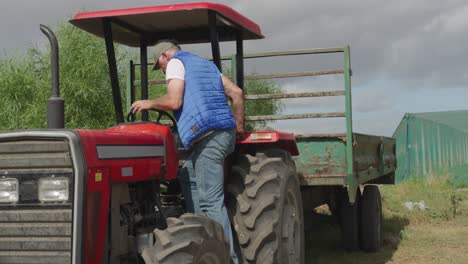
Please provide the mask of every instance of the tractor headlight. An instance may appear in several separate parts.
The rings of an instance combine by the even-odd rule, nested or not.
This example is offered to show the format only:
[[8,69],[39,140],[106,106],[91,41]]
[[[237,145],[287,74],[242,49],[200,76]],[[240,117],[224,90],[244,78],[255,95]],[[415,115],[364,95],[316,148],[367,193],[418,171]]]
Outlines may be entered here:
[[67,201],[69,197],[69,179],[65,177],[52,177],[50,178],[43,178],[39,179],[38,190],[38,199],[42,202],[60,202]]
[[18,202],[19,198],[19,193],[18,188],[19,184],[17,179],[9,178],[2,178],[4,179],[0,179],[0,202],[3,203],[13,202]]

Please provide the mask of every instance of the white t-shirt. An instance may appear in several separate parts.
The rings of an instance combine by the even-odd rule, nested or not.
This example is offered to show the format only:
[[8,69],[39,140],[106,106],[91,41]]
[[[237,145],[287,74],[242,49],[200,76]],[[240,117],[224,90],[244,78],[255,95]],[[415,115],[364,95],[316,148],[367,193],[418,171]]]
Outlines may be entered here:
[[172,79],[176,79],[185,80],[185,68],[183,64],[179,59],[173,58],[168,62],[166,69],[166,82]]
[[[185,80],[185,68],[183,64],[180,60],[176,58],[172,58],[168,63],[166,69],[166,73],[165,78],[166,76],[166,82],[167,82],[172,79],[176,79]],[[221,72],[220,76],[224,75]]]

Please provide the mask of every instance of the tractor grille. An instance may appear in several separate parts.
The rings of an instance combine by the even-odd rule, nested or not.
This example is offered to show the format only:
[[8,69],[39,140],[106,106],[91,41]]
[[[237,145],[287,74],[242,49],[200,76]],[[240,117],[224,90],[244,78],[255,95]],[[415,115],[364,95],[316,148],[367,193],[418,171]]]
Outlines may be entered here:
[[[0,142],[0,178],[17,178],[19,183],[19,201],[15,203],[0,203],[0,263],[58,263],[62,264],[71,262],[72,232],[73,167],[68,142],[64,140],[22,140],[20,141],[8,141]],[[41,202],[38,197],[38,179],[45,177],[69,177],[69,200],[64,202],[47,203]]]

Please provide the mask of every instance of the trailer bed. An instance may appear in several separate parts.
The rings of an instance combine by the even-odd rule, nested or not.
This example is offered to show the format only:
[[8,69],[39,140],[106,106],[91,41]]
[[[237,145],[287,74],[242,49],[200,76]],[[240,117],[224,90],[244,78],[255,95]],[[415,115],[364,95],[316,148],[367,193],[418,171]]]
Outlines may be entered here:
[[300,155],[295,157],[295,161],[299,178],[302,185],[308,186],[325,185],[348,185],[350,180],[355,179],[358,184],[370,183],[389,184],[394,184],[394,175],[396,167],[395,139],[387,137],[353,133],[353,150],[352,154],[353,166],[352,175],[348,175],[347,171],[347,150],[346,145],[348,141],[346,134],[320,134],[296,135],[296,139]]

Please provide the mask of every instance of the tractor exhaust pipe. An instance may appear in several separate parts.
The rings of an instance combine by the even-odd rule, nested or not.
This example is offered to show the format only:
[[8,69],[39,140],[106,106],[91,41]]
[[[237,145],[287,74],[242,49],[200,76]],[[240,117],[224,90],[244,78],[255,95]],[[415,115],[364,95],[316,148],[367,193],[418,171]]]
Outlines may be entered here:
[[48,27],[41,24],[40,29],[48,38],[50,42],[51,48],[51,97],[47,101],[47,124],[48,128],[64,128],[64,99],[60,98],[59,87],[59,52],[57,39],[55,35],[52,30]]

